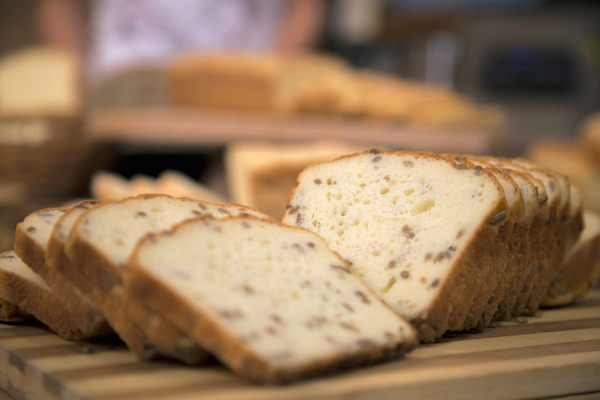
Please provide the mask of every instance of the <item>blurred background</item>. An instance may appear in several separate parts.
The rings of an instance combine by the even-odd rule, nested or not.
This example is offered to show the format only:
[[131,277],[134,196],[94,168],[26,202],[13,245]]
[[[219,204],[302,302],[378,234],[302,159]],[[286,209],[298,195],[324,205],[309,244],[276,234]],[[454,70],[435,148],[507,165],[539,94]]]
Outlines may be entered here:
[[297,174],[310,163],[374,147],[529,158],[569,175],[583,187],[587,207],[600,210],[600,116],[594,113],[600,109],[600,1],[479,0],[0,0],[0,251],[12,249],[15,225],[34,210],[68,204],[81,198],[116,199],[141,193],[159,192],[211,201],[247,204],[280,219]]

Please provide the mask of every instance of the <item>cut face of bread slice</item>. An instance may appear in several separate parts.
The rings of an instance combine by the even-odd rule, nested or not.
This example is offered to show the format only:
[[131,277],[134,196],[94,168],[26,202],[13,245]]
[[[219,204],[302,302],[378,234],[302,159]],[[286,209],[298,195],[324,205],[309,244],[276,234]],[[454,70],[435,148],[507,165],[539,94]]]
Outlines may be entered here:
[[[63,207],[39,210],[26,217],[22,223],[18,223],[15,234],[15,253],[36,273],[51,287],[55,295],[68,311],[73,321],[84,334],[89,338],[108,335],[114,333],[99,311],[80,290],[54,270],[48,261],[46,252],[53,228],[57,222],[69,209]],[[87,207],[97,203],[93,201],[85,201],[73,207]]]
[[12,251],[0,253],[0,298],[18,307],[36,318],[65,339],[78,340],[85,338],[83,334],[72,321],[67,311],[62,304],[42,278],[36,274]]
[[165,355],[177,358],[188,363],[196,363],[206,358],[207,354],[188,338],[174,330],[160,318],[141,307],[136,308],[135,313],[127,307],[128,300],[122,289],[122,273],[138,240],[149,233],[167,229],[184,220],[204,215],[221,218],[231,215],[247,214],[270,218],[252,209],[236,205],[221,205],[201,202],[188,199],[177,199],[162,195],[143,195],[133,198],[129,198],[119,202],[99,205],[82,213],[74,224],[65,242],[64,251],[71,265],[77,267],[69,269],[69,279],[89,295],[93,302],[97,304],[112,326],[135,354],[142,358],[152,357],[150,350],[154,347]]
[[489,271],[492,255],[490,249],[500,226],[510,217],[502,188],[496,178],[480,168],[476,169],[461,165],[429,153],[372,151],[312,165],[299,176],[299,185],[292,193],[283,222],[307,228],[322,236],[348,263],[367,285],[397,312],[419,326],[421,338],[431,340],[445,331],[450,313],[462,324],[475,299],[476,289],[481,286]]
[[126,290],[181,328],[245,379],[257,382],[279,383],[316,375],[346,367],[362,365],[396,357],[415,345],[416,333],[410,324],[397,315],[366,288],[322,238],[306,230],[252,217],[232,217],[221,220],[202,218],[188,221],[165,233],[147,236],[139,245],[131,259],[126,274]]

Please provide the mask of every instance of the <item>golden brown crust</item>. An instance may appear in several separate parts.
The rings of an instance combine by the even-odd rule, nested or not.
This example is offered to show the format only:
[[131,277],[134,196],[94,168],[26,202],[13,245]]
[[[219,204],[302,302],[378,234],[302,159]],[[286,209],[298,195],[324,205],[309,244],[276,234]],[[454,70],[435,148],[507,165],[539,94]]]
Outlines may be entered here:
[[[84,335],[71,320],[69,314],[58,299],[52,292],[41,287],[31,281],[13,273],[0,269],[0,298],[19,307],[19,308],[32,315],[65,339],[74,340],[79,340],[84,339]],[[7,256],[11,252],[5,252],[1,254]]]
[[[173,291],[143,269],[139,264],[137,254],[144,241],[148,240],[157,235],[170,234],[191,221],[206,219],[204,216],[177,224],[170,230],[155,234],[151,233],[139,241],[130,259],[125,277],[125,290],[132,300],[145,304],[154,311],[161,315],[183,331],[187,333],[205,349],[220,359],[243,378],[254,383],[284,383],[332,373],[356,367],[399,358],[402,354],[412,349],[417,343],[412,341],[392,348],[381,346],[353,354],[342,354],[330,359],[320,360],[293,368],[272,366],[265,360],[256,355],[237,338],[231,336],[213,320],[185,300],[180,294]],[[222,220],[246,218],[257,220],[254,216],[247,217],[229,217]],[[278,225],[283,225],[275,220],[264,220],[263,222]],[[335,253],[342,265],[347,266],[340,256]],[[307,230],[303,228],[286,225],[287,228]],[[319,236],[315,235],[315,240],[325,241]]]

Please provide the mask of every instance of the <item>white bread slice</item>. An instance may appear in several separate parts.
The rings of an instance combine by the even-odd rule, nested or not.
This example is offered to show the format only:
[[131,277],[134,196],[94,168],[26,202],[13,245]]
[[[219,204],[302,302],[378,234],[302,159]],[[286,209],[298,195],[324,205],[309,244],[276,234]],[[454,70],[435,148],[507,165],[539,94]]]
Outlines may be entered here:
[[85,338],[83,334],[72,321],[69,314],[60,301],[41,277],[36,274],[12,251],[0,253],[0,298],[18,307],[36,318],[65,339],[78,340]]
[[530,181],[535,185],[537,191],[538,203],[540,207],[538,214],[534,218],[530,231],[530,247],[529,262],[530,268],[513,308],[510,313],[506,312],[503,318],[509,318],[509,316],[520,316],[526,308],[529,299],[534,290],[539,273],[548,267],[548,252],[547,243],[556,224],[559,199],[556,192],[557,183],[554,184],[555,189],[552,193],[548,193],[549,187],[544,183],[543,179],[552,180],[552,176],[542,170],[532,171],[515,164],[512,160],[508,159],[492,157],[487,157],[486,160],[495,165],[508,171],[516,171],[525,174]]
[[461,328],[468,311],[473,305],[476,293],[489,272],[493,255],[489,251],[500,226],[509,216],[503,190],[496,178],[486,171],[458,164],[431,153],[371,151],[339,158],[333,161],[314,164],[304,170],[298,179],[299,184],[290,197],[284,223],[305,227],[324,237],[331,247],[340,254],[372,290],[401,315],[409,319],[418,327],[421,339],[431,341],[448,329],[448,320],[451,313]]
[[585,211],[584,216],[585,227],[578,242],[569,250],[559,274],[555,278],[542,303],[543,306],[557,306],[566,305],[583,296],[589,288],[595,285],[600,275],[600,214],[590,211]]
[[[135,312],[127,309],[128,300],[122,290],[122,275],[131,254],[138,240],[148,233],[167,229],[183,220],[205,215],[221,218],[231,215],[247,214],[265,218],[270,218],[254,210],[243,206],[211,204],[184,198],[174,198],[164,195],[143,195],[118,202],[102,204],[84,212],[74,224],[68,236],[65,240],[64,251],[71,265],[78,267],[69,269],[69,279],[89,295],[91,300],[99,307],[111,325],[135,354],[141,358],[152,357],[154,347],[165,355],[177,358],[188,363],[200,362],[207,357],[206,353],[184,335],[177,334],[160,318],[145,311],[141,306]],[[174,340],[177,335],[180,339]]]
[[[532,251],[532,245],[537,239],[541,225],[540,223],[534,224],[535,218],[540,214],[540,208],[537,188],[527,174],[518,171],[507,169],[502,170],[510,175],[519,187],[524,200],[525,208],[525,213],[522,221],[517,223],[513,226],[513,231],[516,236],[523,236],[521,243],[511,242],[513,249],[514,256],[513,260],[513,274],[508,278],[504,296],[502,300],[498,305],[498,309],[491,319],[510,319],[512,315],[512,309],[523,289],[530,271],[534,262]],[[484,162],[489,162],[483,157]]]
[[[203,361],[206,357],[206,353],[177,329],[152,315],[147,309],[141,308],[136,313],[132,324],[121,326],[119,334],[122,340],[128,344],[133,352],[142,358],[151,358],[158,352],[165,356],[179,359],[189,364],[193,364]],[[64,243],[72,227],[81,214],[100,203],[92,200],[88,200],[75,205],[64,212],[55,223],[47,246],[46,257],[48,269],[63,280],[65,284],[69,284],[79,291],[78,287],[73,282],[74,271],[78,270],[77,266],[70,263],[64,252]],[[76,308],[79,301],[91,302],[87,295],[82,298],[68,297]],[[92,305],[96,312],[100,313],[96,306]],[[113,307],[108,310],[115,312]]]
[[463,324],[463,329],[470,329],[475,328],[482,329],[488,325],[497,309],[498,305],[503,298],[508,279],[514,274],[514,250],[524,239],[525,233],[514,229],[523,220],[525,208],[523,197],[518,186],[509,174],[484,161],[469,156],[455,156],[451,158],[458,164],[472,165],[478,168],[484,168],[497,178],[503,189],[510,212],[510,218],[500,226],[498,235],[491,251],[496,255],[493,260],[492,269],[480,289],[478,295],[483,301],[476,301],[474,306],[469,312]]
[[323,239],[307,230],[253,217],[233,217],[220,220],[203,218],[187,221],[165,233],[147,236],[138,246],[129,263],[125,277],[127,290],[185,331],[242,377],[254,382],[267,383],[287,382],[345,368],[396,358],[416,344],[416,333],[412,326],[379,300],[327,245]]
[[[35,212],[26,217],[23,222],[17,225],[15,233],[15,253],[37,274],[45,281],[69,313],[73,321],[82,332],[89,338],[108,335],[114,333],[100,312],[78,288],[54,270],[48,261],[46,250],[48,246],[53,228],[58,220],[67,212],[69,208],[57,208],[43,209]],[[85,201],[74,206],[76,208],[86,208],[98,202],[92,201]]]
[[564,258],[566,247],[566,228],[570,223],[566,214],[570,208],[570,194],[567,187],[563,187],[563,183],[558,174],[546,169],[526,163],[522,160],[507,160],[515,168],[528,173],[539,179],[544,183],[548,197],[549,218],[543,231],[543,248],[539,268],[533,282],[533,288],[525,304],[516,305],[522,308],[521,312],[532,314],[536,312],[548,289],[553,278],[559,270]]

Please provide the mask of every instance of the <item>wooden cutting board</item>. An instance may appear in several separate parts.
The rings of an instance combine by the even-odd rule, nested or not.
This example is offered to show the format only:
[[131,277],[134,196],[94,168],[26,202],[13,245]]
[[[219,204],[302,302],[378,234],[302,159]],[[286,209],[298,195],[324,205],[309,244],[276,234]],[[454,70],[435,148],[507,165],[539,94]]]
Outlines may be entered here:
[[169,362],[139,362],[123,345],[116,343],[79,343],[63,340],[42,326],[0,324],[0,387],[17,399],[149,399],[304,399],[454,399],[477,398],[522,399],[551,397],[584,400],[600,398],[600,291],[591,291],[586,299],[573,306],[544,310],[541,316],[512,322],[502,322],[480,334],[468,333],[455,334],[439,343],[421,346],[401,360],[328,377],[281,387],[253,386],[240,381],[226,367],[216,364],[199,367],[191,367]]

